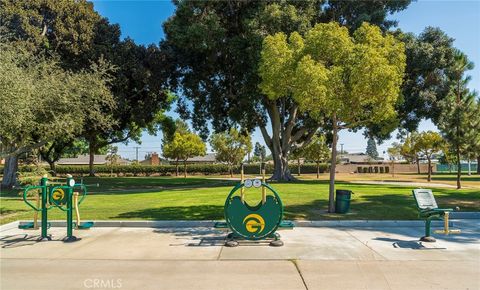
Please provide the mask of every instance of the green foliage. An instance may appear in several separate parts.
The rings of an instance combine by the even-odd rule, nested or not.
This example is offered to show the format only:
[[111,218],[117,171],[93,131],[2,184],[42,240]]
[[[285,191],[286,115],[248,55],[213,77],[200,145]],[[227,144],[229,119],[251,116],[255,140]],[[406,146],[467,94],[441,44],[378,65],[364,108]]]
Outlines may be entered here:
[[253,151],[254,159],[257,161],[263,162],[265,160],[266,156],[266,150],[265,146],[262,145],[258,142],[256,142],[254,148],[254,153]]
[[73,56],[77,56],[91,49],[94,43],[95,27],[102,18],[93,10],[93,4],[84,0],[75,1],[41,0],[2,0],[0,3],[0,15],[2,22],[9,31],[7,35],[10,41],[19,41],[27,45],[30,49],[39,51],[44,50],[50,50],[59,53],[64,57]]
[[206,145],[199,136],[193,133],[182,133],[176,132],[173,137],[172,141],[163,145],[163,156],[177,161],[180,160],[185,161],[189,158],[197,156],[204,156],[206,153]]
[[387,148],[387,152],[390,157],[390,158],[392,161],[393,162],[398,159],[402,156],[401,151],[401,144],[395,142],[391,144],[391,147]]
[[377,157],[378,159],[378,152],[376,147],[376,143],[374,139],[371,137],[370,137],[367,142],[366,154],[371,158],[375,160]]
[[[176,165],[142,165],[138,164],[124,165],[117,165],[112,167],[108,165],[95,165],[94,168],[95,173],[105,175],[115,174],[120,175],[129,175],[136,176],[141,175],[145,176],[158,175],[164,176],[176,174]],[[225,174],[229,174],[230,170],[229,166],[225,164],[188,164],[187,169],[187,174],[201,174],[206,175]],[[89,172],[89,167],[76,165],[69,166],[65,165],[58,165],[56,168],[57,174],[62,175],[71,174],[75,176],[82,175],[87,175]],[[47,172],[48,168],[42,166],[38,167],[38,173],[36,166],[22,166],[19,171],[21,174],[31,176],[31,181],[37,183],[40,177]],[[259,169],[259,164],[244,164],[244,173],[257,175],[260,174]],[[311,164],[301,164],[302,173],[317,173],[317,164]],[[272,163],[265,164],[266,173],[271,174],[275,170]],[[319,164],[320,173],[328,171],[328,164]],[[240,166],[234,166],[232,169],[235,174],[240,174]],[[297,170],[297,164],[291,164],[292,170]],[[4,169],[0,166],[0,170]]]
[[[317,120],[312,120],[311,116],[299,112],[297,103],[290,94],[274,96],[285,88],[292,79],[285,78],[283,67],[289,65],[282,59],[288,59],[287,55],[278,59],[271,58],[269,64],[278,69],[265,72],[265,77],[273,80],[275,76],[279,77],[277,86],[262,84],[263,89],[260,88],[261,79],[258,75],[262,43],[266,36],[282,32],[285,36],[296,32],[303,37],[316,23],[336,21],[348,29],[355,30],[364,20],[388,29],[395,21],[385,19],[388,13],[399,11],[407,7],[410,1],[320,1],[237,1],[234,5],[225,1],[187,1],[176,1],[175,14],[164,23],[165,39],[161,44],[165,52],[165,65],[171,73],[170,78],[172,87],[179,92],[179,107],[183,117],[191,117],[194,128],[206,137],[210,125],[216,132],[222,132],[238,124],[249,131],[258,126],[261,130],[266,146],[270,149],[277,170],[272,179],[283,180],[292,180],[286,161],[291,148],[300,147],[308,142],[321,125]],[[290,53],[284,46],[279,54]],[[265,128],[269,124],[273,125],[270,132]],[[262,92],[268,91],[268,97]],[[379,86],[386,84],[379,82]]]
[[454,50],[454,65],[451,66],[448,71],[450,78],[450,89],[447,96],[441,103],[441,112],[438,121],[438,126],[449,145],[449,151],[456,156],[457,168],[457,188],[461,189],[461,159],[463,155],[469,159],[476,156],[478,158],[480,146],[480,139],[479,135],[480,129],[480,119],[479,115],[480,109],[478,103],[476,92],[470,92],[467,85],[471,77],[465,75],[467,71],[473,69],[473,63],[469,61],[466,55],[458,50]]
[[318,164],[324,162],[326,162],[330,157],[330,150],[326,143],[325,136],[321,135],[315,135],[312,139],[312,140],[303,150],[303,156],[304,156],[306,160],[312,161]]
[[216,160],[220,162],[224,162],[228,164],[230,168],[233,166],[240,164],[245,157],[252,149],[251,139],[250,135],[240,133],[236,128],[232,128],[227,132],[217,133],[212,136],[210,142],[212,148],[216,153]]
[[432,155],[439,152],[443,150],[444,146],[444,141],[442,137],[439,133],[431,131],[427,131],[419,133],[416,142],[415,146],[418,152],[419,152],[425,156],[430,159]]
[[277,99],[286,95],[291,94],[302,110],[319,119],[323,118],[324,114],[328,116],[337,115],[339,120],[348,127],[353,128],[367,125],[382,121],[395,115],[394,106],[399,96],[405,64],[404,46],[391,35],[383,35],[377,27],[364,23],[351,37],[347,29],[335,23],[318,24],[302,38],[298,33],[292,33],[288,39],[283,33],[267,36],[264,43],[259,71],[262,81],[260,88],[271,99]]
[[[89,70],[83,70],[77,73],[73,73],[60,68],[56,62],[40,57],[35,57],[31,53],[17,49],[8,44],[0,44],[2,53],[0,63],[0,100],[2,116],[0,122],[1,140],[7,150],[4,154],[29,146],[35,148],[60,137],[65,138],[73,138],[88,120],[99,114],[98,108],[113,105],[113,98],[107,86],[108,78],[107,64],[95,65]],[[95,119],[100,123],[103,117]]]
[[414,161],[418,161],[419,154],[419,150],[417,145],[417,141],[419,136],[418,132],[412,132],[405,140],[401,146],[400,154],[408,161],[410,162]]
[[397,104],[397,108],[401,126],[411,132],[417,129],[419,122],[424,118],[431,118],[435,124],[437,124],[441,109],[441,102],[449,94],[449,70],[454,64],[454,52],[453,43],[454,39],[438,28],[431,27],[427,27],[420,35],[416,36],[410,33],[397,35],[405,44],[407,60],[406,58],[407,65],[405,73],[405,80],[402,86],[402,101]]

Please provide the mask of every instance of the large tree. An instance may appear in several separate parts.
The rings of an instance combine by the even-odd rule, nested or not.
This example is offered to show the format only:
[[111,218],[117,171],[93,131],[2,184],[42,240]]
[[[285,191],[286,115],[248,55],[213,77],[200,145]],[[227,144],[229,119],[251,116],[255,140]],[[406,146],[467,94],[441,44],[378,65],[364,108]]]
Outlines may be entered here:
[[[77,137],[81,137],[89,141],[90,163],[90,174],[93,175],[93,156],[107,145],[119,142],[126,142],[132,139],[138,141],[145,128],[154,135],[159,128],[158,122],[165,121],[164,111],[168,110],[173,97],[165,90],[163,79],[166,75],[163,63],[163,55],[156,46],[145,47],[136,44],[130,39],[120,40],[120,29],[118,25],[109,23],[107,19],[100,16],[93,8],[93,4],[84,0],[75,1],[61,0],[1,0],[0,5],[0,14],[5,30],[5,36],[10,42],[21,43],[37,54],[56,55],[60,66],[76,72],[88,68],[92,62],[97,63],[102,59],[116,67],[109,82],[110,88],[115,98],[115,107],[104,106],[102,113],[103,121],[110,120],[112,122],[96,122],[96,116],[91,117]],[[57,140],[55,146],[60,152],[64,140]]]
[[305,34],[305,38],[294,32],[288,37],[281,32],[265,38],[260,66],[261,88],[270,100],[276,100],[284,96],[292,96],[300,111],[308,114],[319,123],[325,118],[332,127],[332,134],[329,199],[329,211],[334,213],[334,188],[338,132],[343,129],[356,129],[378,123],[395,116],[394,107],[399,96],[405,65],[404,45],[389,34],[383,35],[378,27],[365,23],[351,35],[347,29],[334,22],[326,24],[318,24]]
[[294,179],[288,168],[288,155],[290,150],[307,145],[321,124],[299,110],[298,104],[288,95],[273,99],[267,97],[259,88],[258,70],[262,40],[267,35],[279,32],[290,33],[297,31],[302,35],[317,23],[321,22],[338,21],[343,25],[353,30],[366,20],[388,29],[393,23],[385,19],[388,14],[406,8],[411,1],[379,1],[185,1],[176,2],[176,13],[163,25],[166,37],[161,46],[167,55],[166,63],[171,65],[171,85],[183,94],[179,101],[180,112],[186,117],[191,117],[194,127],[206,136],[210,124],[215,131],[225,131],[237,123],[249,130],[259,127],[265,142],[271,151],[274,162],[273,179],[286,180]]
[[469,91],[467,85],[470,77],[465,75],[467,71],[473,69],[474,64],[469,60],[465,54],[458,50],[455,50],[455,64],[448,71],[450,82],[450,91],[446,98],[442,101],[441,106],[442,110],[439,118],[438,125],[445,139],[449,144],[450,151],[456,155],[457,169],[457,188],[461,189],[461,162],[462,158],[468,151],[469,144],[478,137],[480,130],[480,123],[477,116],[478,110],[475,103],[476,99],[476,94]]
[[64,70],[55,62],[42,57],[37,57],[26,51],[15,48],[10,45],[0,44],[0,110],[1,114],[0,123],[2,150],[0,157],[6,157],[2,186],[10,187],[16,183],[16,173],[18,166],[18,156],[40,147],[59,138],[72,138],[82,130],[86,117],[84,103],[89,104],[88,111],[90,115],[99,114],[98,104],[113,103],[113,98],[107,84],[108,72],[94,65],[91,70],[74,73]]

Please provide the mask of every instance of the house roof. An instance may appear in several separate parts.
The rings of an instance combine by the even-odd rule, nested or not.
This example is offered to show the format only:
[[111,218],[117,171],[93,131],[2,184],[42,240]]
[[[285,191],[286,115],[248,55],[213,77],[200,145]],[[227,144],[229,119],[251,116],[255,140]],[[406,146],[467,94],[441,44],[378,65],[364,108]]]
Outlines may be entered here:
[[[85,155],[80,155],[75,158],[62,158],[58,160],[57,164],[60,165],[88,165],[89,163],[89,155],[87,154],[83,154]],[[95,165],[99,165],[109,163],[106,159],[108,155],[94,155],[94,163]],[[120,159],[117,161],[121,164],[126,164],[131,163],[127,160],[124,159]]]

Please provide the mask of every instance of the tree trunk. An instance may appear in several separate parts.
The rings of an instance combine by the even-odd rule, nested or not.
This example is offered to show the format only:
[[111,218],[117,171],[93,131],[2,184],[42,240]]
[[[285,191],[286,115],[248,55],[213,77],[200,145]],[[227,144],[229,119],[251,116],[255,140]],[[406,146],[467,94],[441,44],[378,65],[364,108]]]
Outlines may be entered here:
[[56,176],[56,166],[55,161],[51,161],[46,159],[46,160],[49,165],[52,176]]
[[94,167],[94,162],[95,148],[94,144],[91,143],[93,142],[90,142],[89,147],[89,175],[90,177],[94,177],[95,176]]
[[458,145],[458,143],[456,147],[457,159],[457,189],[461,189],[461,162],[460,149]]
[[265,105],[269,116],[272,129],[271,137],[269,134],[265,126],[260,125],[261,132],[266,144],[271,151],[274,164],[274,170],[270,180],[287,181],[291,181],[296,179],[291,173],[288,166],[288,155],[291,149],[294,144],[300,148],[308,144],[315,133],[316,129],[307,127],[300,126],[296,127],[298,119],[297,116],[299,106],[293,105],[287,109],[284,104],[280,104],[280,100],[275,101],[266,101]]
[[302,175],[301,174],[301,167],[300,158],[297,159],[298,165],[298,169],[297,167],[298,171],[298,176]]
[[178,178],[179,174],[179,161],[177,158],[176,163],[176,175]]
[[229,165],[229,172],[231,177],[233,178],[233,166],[231,165]]
[[317,179],[319,179],[319,170],[320,164],[321,163],[317,162]]
[[11,188],[17,184],[18,159],[18,155],[14,155],[12,156],[6,157],[5,162],[5,166],[3,172],[3,177],[1,187],[4,188]]
[[335,185],[335,180],[336,162],[337,150],[336,150],[338,134],[337,122],[336,113],[334,113],[332,118],[333,128],[332,152],[331,157],[330,176],[329,191],[329,195],[328,212],[330,213],[334,213],[335,211],[334,197]]
[[469,157],[468,160],[468,176],[471,176],[471,161]]
[[417,173],[420,174],[421,173],[420,168],[419,157],[417,156],[419,155],[415,156],[417,167]]
[[431,157],[427,155],[428,165],[428,176],[427,181],[430,182],[431,182],[431,174],[432,170],[431,163]]
[[187,164],[185,159],[184,161],[184,178],[188,177],[187,176]]
[[280,154],[276,154],[274,153],[271,155],[275,157],[273,158],[274,164],[274,170],[273,174],[270,179],[272,180],[283,181],[291,181],[295,180],[294,176],[291,173],[288,167],[288,162],[286,158]]
[[480,156],[478,156],[477,159],[477,174],[479,174],[480,176]]

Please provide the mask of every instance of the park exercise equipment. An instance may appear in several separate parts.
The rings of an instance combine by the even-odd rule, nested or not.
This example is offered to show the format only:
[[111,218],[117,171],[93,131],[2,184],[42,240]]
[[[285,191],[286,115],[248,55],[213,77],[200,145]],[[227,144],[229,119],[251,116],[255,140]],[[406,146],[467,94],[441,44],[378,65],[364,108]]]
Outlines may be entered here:
[[[244,179],[243,167],[241,170],[241,179],[240,183],[234,186],[227,197],[224,207],[224,214],[226,222],[219,222],[215,224],[215,228],[229,228],[232,232],[227,237],[226,246],[233,247],[239,245],[237,240],[241,239],[254,241],[257,240],[271,239],[270,246],[282,246],[283,242],[280,240],[280,236],[276,231],[280,228],[293,228],[294,224],[290,221],[283,221],[283,205],[279,195],[265,180],[265,170],[262,170],[262,177],[254,179]],[[257,205],[251,206],[245,201],[246,189],[251,188],[261,188],[261,200]],[[240,195],[236,194],[240,190]]]
[[[414,189],[412,192],[418,208],[419,212],[419,217],[425,219],[425,235],[419,240],[426,242],[436,242],[435,238],[431,236],[431,220],[444,220],[444,229],[434,231],[434,233],[439,234],[457,234],[461,232],[460,230],[456,229],[450,229],[449,224],[449,213],[455,209],[445,208],[438,208],[436,201],[432,192],[430,189]],[[457,206],[455,210],[456,210],[460,210]]]
[[[22,229],[38,229],[38,213],[41,212],[41,235],[40,240],[51,240],[51,236],[47,232],[50,225],[48,221],[48,210],[55,208],[61,209],[67,213],[67,237],[63,240],[66,242],[72,242],[78,240],[73,234],[73,228],[80,230],[83,229],[88,229],[94,225],[93,221],[81,223],[80,216],[79,207],[84,200],[87,194],[87,185],[80,183],[76,183],[72,176],[68,175],[64,182],[55,181],[49,180],[45,174],[41,179],[39,185],[30,186],[24,187],[23,196],[24,202],[35,211],[33,222],[23,224],[18,227]],[[32,204],[28,199],[28,193],[35,190],[36,205]],[[76,222],[73,222],[73,211],[75,211],[76,218]],[[75,190],[79,189],[80,193]]]

